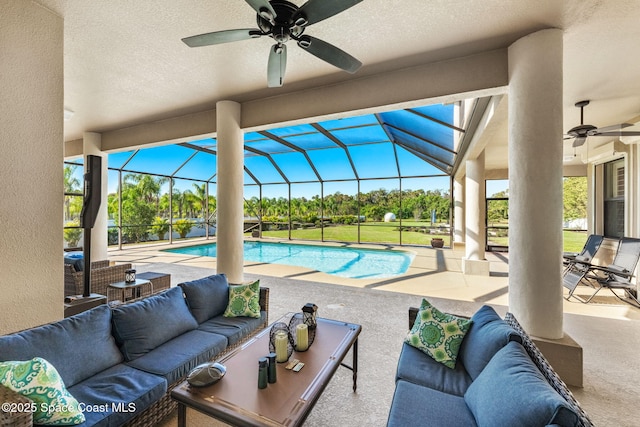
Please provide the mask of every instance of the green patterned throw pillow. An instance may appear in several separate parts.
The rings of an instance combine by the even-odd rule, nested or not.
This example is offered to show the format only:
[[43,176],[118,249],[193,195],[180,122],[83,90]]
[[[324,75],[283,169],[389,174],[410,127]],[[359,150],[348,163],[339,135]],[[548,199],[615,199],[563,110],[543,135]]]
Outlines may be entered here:
[[455,368],[456,359],[463,339],[473,321],[449,314],[443,313],[434,307],[424,298],[413,326],[405,338],[405,342],[414,347],[419,349],[431,357],[436,361],[443,364],[451,369]]
[[33,424],[48,425],[73,425],[85,422],[85,416],[79,409],[78,401],[67,391],[62,380],[54,366],[42,358],[37,357],[27,361],[14,361],[0,362],[0,384],[15,391],[28,398],[33,402]]
[[229,301],[226,309],[224,313],[224,317],[243,317],[260,318],[260,309],[259,300],[260,290],[259,288],[260,284],[259,280],[248,284],[240,285],[229,285]]

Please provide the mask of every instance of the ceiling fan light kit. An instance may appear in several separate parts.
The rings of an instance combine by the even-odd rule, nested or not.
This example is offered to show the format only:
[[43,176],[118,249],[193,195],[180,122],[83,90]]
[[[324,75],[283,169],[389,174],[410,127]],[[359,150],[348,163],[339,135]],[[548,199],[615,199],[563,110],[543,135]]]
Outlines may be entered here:
[[245,0],[256,12],[257,28],[216,31],[184,38],[181,40],[190,47],[197,47],[215,45],[265,36],[273,38],[276,43],[270,50],[268,65],[268,75],[267,79],[269,87],[279,87],[283,85],[286,66],[286,43],[291,39],[295,40],[300,48],[326,62],[349,73],[354,73],[361,67],[362,63],[352,56],[329,43],[317,38],[303,34],[307,27],[337,14],[361,2],[363,0],[309,0],[300,7],[285,0]]
[[640,136],[640,132],[634,131],[622,131],[622,129],[633,125],[631,124],[625,123],[599,128],[595,126],[587,124],[584,124],[584,108],[591,102],[588,100],[584,100],[576,103],[575,106],[580,109],[580,125],[571,128],[567,133],[567,139],[574,138],[573,147],[578,147],[583,145],[586,141],[587,137],[598,136],[620,137],[625,136]]

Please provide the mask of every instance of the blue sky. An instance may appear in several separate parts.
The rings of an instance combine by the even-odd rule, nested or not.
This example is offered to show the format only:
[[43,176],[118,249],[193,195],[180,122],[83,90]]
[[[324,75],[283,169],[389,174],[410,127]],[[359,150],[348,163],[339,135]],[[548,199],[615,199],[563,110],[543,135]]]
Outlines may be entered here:
[[[398,176],[409,177],[402,180],[402,189],[449,190],[450,180],[442,169],[454,163],[454,130],[457,107],[451,104],[429,106],[378,114],[373,114],[321,122],[316,124],[304,124],[245,134],[245,166],[251,173],[245,172],[245,197],[258,196],[258,185],[249,185],[255,183],[254,178],[263,184],[263,197],[288,197],[287,179],[292,182],[291,193],[293,197],[311,197],[320,194],[318,175],[325,181],[324,194],[356,194],[358,190],[356,176],[360,179],[360,191],[365,193],[382,188],[390,190],[399,188]],[[190,178],[203,181],[216,180],[216,155],[211,152],[201,152],[179,145],[170,145],[142,149],[132,158],[133,151],[108,154],[108,168],[122,168],[127,170],[174,176],[175,186],[182,191],[193,188],[194,181],[180,178]],[[195,146],[217,152],[217,140],[209,138],[196,141],[184,141]],[[507,181],[487,181],[487,197],[507,188]],[[118,183],[118,173],[110,170],[108,192],[116,192]],[[215,184],[210,184],[210,193],[215,195]],[[440,167],[429,164],[426,159]],[[396,145],[389,139],[394,138]]]

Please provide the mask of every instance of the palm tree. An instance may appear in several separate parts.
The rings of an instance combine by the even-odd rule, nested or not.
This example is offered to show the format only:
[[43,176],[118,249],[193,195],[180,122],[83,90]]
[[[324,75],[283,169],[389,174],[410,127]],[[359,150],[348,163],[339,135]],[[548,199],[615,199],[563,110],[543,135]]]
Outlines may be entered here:
[[200,210],[200,215],[203,219],[206,218],[206,203],[207,197],[206,190],[206,186],[203,182],[203,184],[192,183],[196,193],[193,193],[194,205],[196,208]]
[[162,177],[156,177],[145,174],[127,174],[124,178],[124,185],[130,185],[135,184],[137,192],[143,201],[147,203],[153,203],[156,207],[156,211],[159,212],[160,193],[162,185],[168,181],[168,178]]
[[[80,188],[81,183],[78,178],[74,175],[78,165],[68,165],[64,167],[64,193],[74,193],[83,192]],[[71,198],[66,196],[64,202],[66,214],[66,218],[71,218]]]

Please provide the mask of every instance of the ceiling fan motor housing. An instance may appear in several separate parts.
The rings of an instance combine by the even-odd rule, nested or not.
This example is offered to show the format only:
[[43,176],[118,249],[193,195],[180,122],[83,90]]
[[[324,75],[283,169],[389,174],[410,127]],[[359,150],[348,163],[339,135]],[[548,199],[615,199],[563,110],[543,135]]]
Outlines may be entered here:
[[590,125],[586,124],[588,125],[581,125],[574,127],[567,132],[567,134],[573,137],[584,137],[589,136],[589,132],[591,132],[597,130],[597,127]]
[[273,23],[260,14],[257,14],[257,24],[260,29],[265,35],[269,35],[275,39],[278,43],[286,43],[290,38],[297,39],[304,31],[304,27],[295,23],[305,23],[307,19],[303,16],[296,16],[299,9],[296,5],[284,0],[272,0],[271,4],[276,14]]

